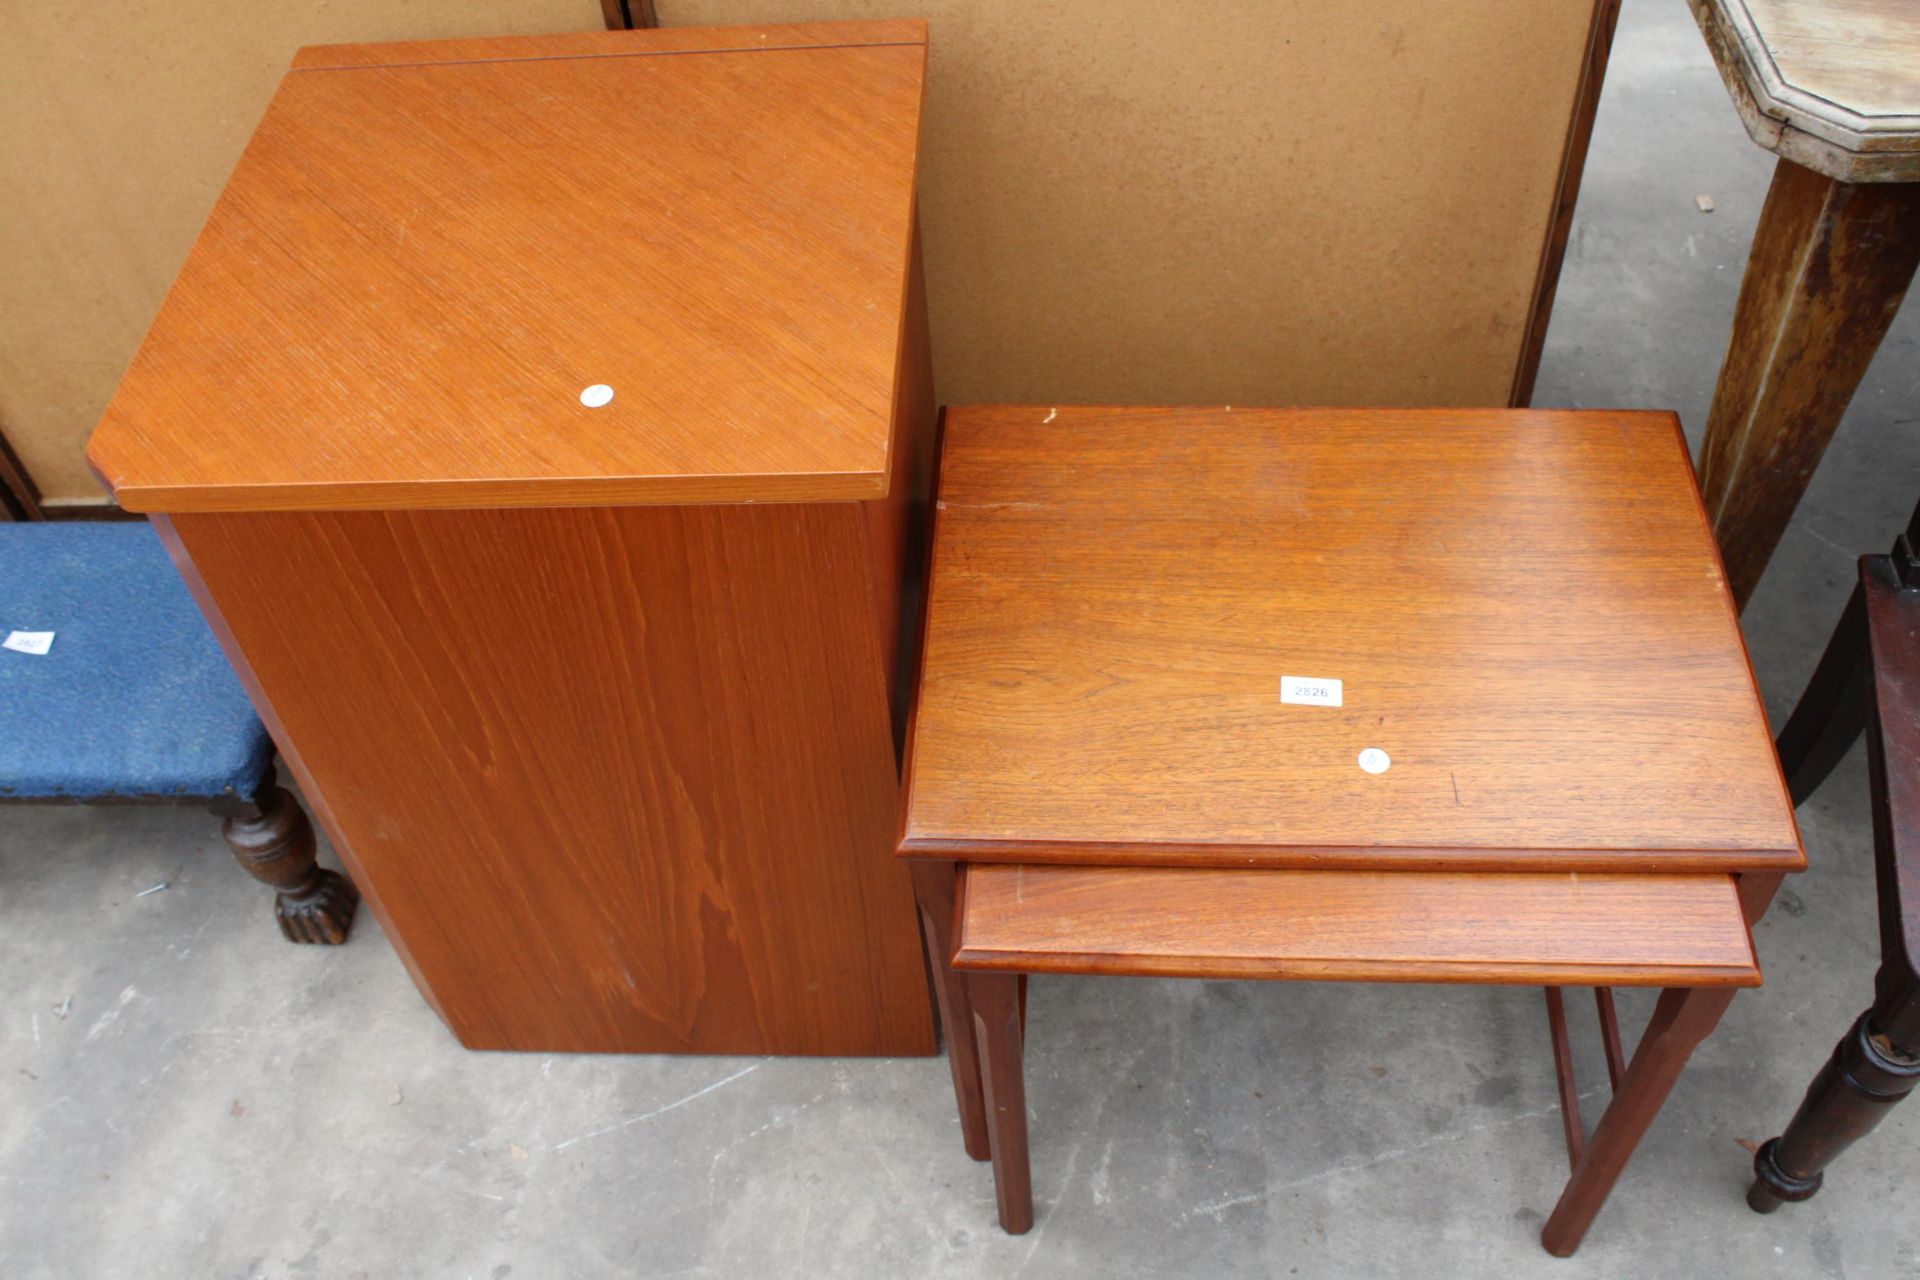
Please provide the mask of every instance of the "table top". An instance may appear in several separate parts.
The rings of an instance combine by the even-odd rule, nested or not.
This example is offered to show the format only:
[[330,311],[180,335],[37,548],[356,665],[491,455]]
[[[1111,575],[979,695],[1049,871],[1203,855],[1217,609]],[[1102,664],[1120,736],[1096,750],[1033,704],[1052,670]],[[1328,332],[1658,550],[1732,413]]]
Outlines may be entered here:
[[1920,180],[1920,8],[1910,0],[1688,0],[1750,135],[1758,144],[1836,179],[1858,182]]
[[1805,858],[1676,419],[1667,413],[1421,410],[1096,409],[1041,406],[949,409],[938,486],[923,670],[913,730],[901,853],[989,861],[1670,872],[1800,868]]
[[893,400],[911,241],[925,34],[921,21],[621,32],[305,49],[278,91],[96,432],[88,456],[125,508],[160,511],[453,507],[871,498],[887,492]]

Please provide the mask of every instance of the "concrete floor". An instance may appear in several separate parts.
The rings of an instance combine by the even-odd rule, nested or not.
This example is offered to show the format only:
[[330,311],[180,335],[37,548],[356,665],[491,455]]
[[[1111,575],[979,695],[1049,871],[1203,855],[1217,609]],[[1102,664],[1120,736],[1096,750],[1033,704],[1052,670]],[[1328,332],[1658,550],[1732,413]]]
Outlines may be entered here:
[[[1819,1200],[1763,1220],[1743,1208],[1747,1140],[1775,1133],[1829,1047],[1868,997],[1875,954],[1863,770],[1857,754],[1801,814],[1815,870],[1789,885],[1758,934],[1767,987],[1744,995],[1698,1055],[1576,1260],[1548,1259],[1536,1237],[1566,1172],[1540,997],[1534,990],[1048,980],[1033,985],[1030,1073],[1038,1227],[1017,1240],[994,1228],[989,1174],[960,1153],[943,1062],[491,1056],[463,1052],[422,1003],[371,917],[345,949],[290,948],[276,938],[262,894],[232,867],[211,821],[190,811],[0,809],[0,1277],[230,1277],[944,1275],[1900,1276],[1920,1274],[1918,1103],[1846,1158]],[[1703,421],[1771,160],[1747,142],[1680,0],[1627,0],[1537,397],[1539,405],[1676,407],[1696,434]],[[1745,621],[1775,722],[1798,691],[1848,590],[1855,554],[1885,549],[1920,488],[1920,307],[1898,321]],[[1584,1000],[1574,1029],[1592,1106],[1604,1077]],[[1650,1000],[1622,996],[1632,1036]]]

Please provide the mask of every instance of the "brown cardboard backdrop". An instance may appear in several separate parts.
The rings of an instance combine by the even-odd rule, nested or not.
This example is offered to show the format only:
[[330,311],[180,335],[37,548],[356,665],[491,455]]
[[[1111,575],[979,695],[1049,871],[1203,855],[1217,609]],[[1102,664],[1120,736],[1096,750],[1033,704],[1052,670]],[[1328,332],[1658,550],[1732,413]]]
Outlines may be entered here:
[[85,442],[297,47],[314,43],[595,29],[603,24],[597,0],[128,0],[112,4],[0,0],[0,424],[48,499],[102,499],[82,457]]
[[[1592,0],[1384,0],[1361,5],[1309,0],[914,0],[657,0],[663,25],[929,15],[932,46],[922,201],[939,393],[944,401],[1503,404],[1518,364],[1593,12]],[[98,498],[81,448],[296,46],[307,43],[594,28],[601,14],[593,0],[338,0],[266,5],[227,0],[68,5],[0,0],[0,422],[50,499]]]
[[921,203],[938,392],[943,402],[1499,405],[1507,402],[1519,362],[1595,8],[1593,0],[1189,0],[655,0],[661,25],[924,15],[932,20]]

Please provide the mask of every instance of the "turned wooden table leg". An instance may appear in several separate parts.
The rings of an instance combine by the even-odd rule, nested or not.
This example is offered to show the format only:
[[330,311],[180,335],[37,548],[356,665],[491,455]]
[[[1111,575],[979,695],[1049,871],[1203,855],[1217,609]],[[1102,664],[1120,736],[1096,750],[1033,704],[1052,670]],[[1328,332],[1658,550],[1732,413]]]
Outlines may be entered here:
[[1897,1103],[1920,1085],[1920,971],[1914,960],[1920,928],[1914,889],[1915,763],[1920,760],[1920,644],[1913,639],[1920,619],[1920,569],[1916,569],[1914,535],[1920,519],[1919,511],[1889,556],[1863,559],[1861,580],[1812,682],[1780,739],[1780,753],[1796,803],[1814,789],[1853,733],[1866,729],[1882,956],[1874,1003],[1848,1030],[1810,1085],[1786,1130],[1758,1150],[1747,1204],[1761,1214],[1812,1196],[1821,1188],[1824,1169],[1853,1143],[1874,1129]]
[[1576,1162],[1560,1199],[1542,1232],[1542,1243],[1551,1254],[1564,1257],[1573,1254],[1640,1140],[1656,1116],[1696,1046],[1711,1032],[1735,995],[1732,988],[1665,989],[1614,1096]]
[[999,1223],[1009,1234],[1023,1234],[1034,1224],[1024,1078],[1020,974],[975,972],[967,974],[980,1058],[980,1069],[988,1119]]
[[290,942],[326,945],[345,943],[360,897],[349,879],[316,864],[315,836],[307,816],[292,795],[269,780],[255,801],[224,809],[223,833],[239,865],[256,879],[276,890],[275,914],[283,934]]
[[1743,607],[1759,580],[1861,378],[1887,330],[1920,260],[1920,183],[1848,184],[1780,160],[1762,213],[1737,304],[1731,338],[1713,399],[1699,466],[1701,487],[1736,601]]
[[[1881,1122],[1891,1109],[1920,1083],[1920,1045],[1898,1045],[1876,1028],[1894,1019],[1878,1003],[1857,1020],[1814,1079],[1784,1133],[1762,1145],[1754,1159],[1755,1180],[1747,1193],[1747,1202],[1756,1212],[1771,1213],[1783,1203],[1810,1199],[1821,1187],[1825,1166]],[[1904,993],[1908,1004],[1916,1003],[1913,991]]]
[[974,1160],[986,1161],[991,1155],[972,1009],[965,977],[951,968],[956,866],[951,861],[913,860],[909,863],[956,1100],[965,1149]]

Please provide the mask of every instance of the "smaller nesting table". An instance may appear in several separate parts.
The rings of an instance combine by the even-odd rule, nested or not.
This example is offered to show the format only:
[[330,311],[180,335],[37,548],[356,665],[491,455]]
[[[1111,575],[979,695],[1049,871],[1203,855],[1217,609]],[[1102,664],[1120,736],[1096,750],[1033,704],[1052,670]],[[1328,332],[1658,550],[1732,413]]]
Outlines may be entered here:
[[[993,1160],[1002,1226],[1017,1233],[1032,1224],[1023,1079],[1023,977],[1030,972],[1545,985],[1573,1172],[1542,1237],[1550,1252],[1571,1254],[1691,1054],[1741,987],[1760,981],[1748,931],[1803,852],[1676,421],[1669,413],[1143,410],[1038,407],[954,409],[944,421],[922,673],[910,742],[901,853],[912,862],[968,1152]],[[1595,987],[1616,1095],[1589,1137],[1577,1113],[1560,988]],[[1632,1059],[1622,1052],[1609,991],[1618,984],[1663,990]]]

